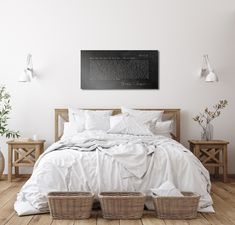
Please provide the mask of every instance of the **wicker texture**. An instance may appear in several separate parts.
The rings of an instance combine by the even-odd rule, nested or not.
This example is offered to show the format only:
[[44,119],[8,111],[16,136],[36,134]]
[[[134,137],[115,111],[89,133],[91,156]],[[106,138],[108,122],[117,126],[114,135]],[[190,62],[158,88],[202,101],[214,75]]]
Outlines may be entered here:
[[198,194],[190,192],[180,192],[185,196],[181,197],[167,197],[153,196],[153,198],[156,214],[158,218],[165,219],[192,219],[197,217],[197,210],[199,202],[200,197]]
[[50,212],[52,218],[57,219],[85,219],[90,217],[94,196],[95,195],[89,192],[50,192],[49,194],[48,192],[48,197]]
[[138,219],[142,217],[144,206],[145,200],[146,198],[144,193],[138,192],[101,192],[99,195],[100,204],[102,209],[103,217],[107,219]]

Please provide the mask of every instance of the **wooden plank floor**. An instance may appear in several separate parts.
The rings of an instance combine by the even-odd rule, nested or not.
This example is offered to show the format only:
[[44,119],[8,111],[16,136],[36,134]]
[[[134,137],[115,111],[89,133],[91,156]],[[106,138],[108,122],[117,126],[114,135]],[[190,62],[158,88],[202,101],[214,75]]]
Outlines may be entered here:
[[107,220],[103,219],[100,212],[92,212],[92,218],[85,220],[52,220],[49,214],[46,214],[30,216],[18,217],[14,211],[13,206],[17,193],[26,180],[18,178],[11,183],[5,180],[0,180],[0,225],[69,225],[210,225],[208,224],[217,225],[230,225],[235,224],[235,182],[234,178],[230,183],[225,184],[219,181],[212,182],[212,197],[214,201],[214,206],[216,213],[199,213],[197,219],[189,220],[162,220],[158,219],[154,216],[153,212],[147,211],[144,212],[144,217],[140,220]]

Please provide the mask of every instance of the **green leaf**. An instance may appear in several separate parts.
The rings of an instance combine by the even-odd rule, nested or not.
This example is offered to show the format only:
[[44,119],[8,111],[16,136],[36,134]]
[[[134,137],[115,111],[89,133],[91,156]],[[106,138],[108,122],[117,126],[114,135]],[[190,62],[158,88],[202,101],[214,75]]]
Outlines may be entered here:
[[11,138],[19,137],[20,135],[19,131],[12,131],[8,129],[7,130],[8,125],[7,121],[10,119],[9,115],[12,108],[10,104],[10,94],[6,91],[6,87],[3,85],[1,85],[0,88],[0,107],[0,136],[4,136],[7,138],[13,137]]

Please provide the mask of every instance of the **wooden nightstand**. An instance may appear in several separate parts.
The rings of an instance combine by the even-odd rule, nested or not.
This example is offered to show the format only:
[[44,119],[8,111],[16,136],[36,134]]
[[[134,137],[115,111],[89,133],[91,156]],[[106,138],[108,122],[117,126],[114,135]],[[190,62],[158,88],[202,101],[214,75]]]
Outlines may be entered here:
[[214,167],[215,169],[215,173],[218,177],[219,173],[219,168],[222,167],[223,169],[223,181],[227,183],[227,146],[229,142],[221,140],[201,141],[203,140],[189,140],[190,148],[190,149],[194,154],[202,163],[205,167]]
[[[31,141],[26,141],[12,140],[14,141],[9,141],[7,142],[8,146],[8,181],[12,181],[12,167],[15,167],[15,175],[17,176],[19,173],[19,167],[23,167],[25,166],[30,167],[34,166],[34,165],[36,161],[43,152],[44,150],[44,144],[45,140]],[[13,160],[13,156],[14,154],[14,158]]]

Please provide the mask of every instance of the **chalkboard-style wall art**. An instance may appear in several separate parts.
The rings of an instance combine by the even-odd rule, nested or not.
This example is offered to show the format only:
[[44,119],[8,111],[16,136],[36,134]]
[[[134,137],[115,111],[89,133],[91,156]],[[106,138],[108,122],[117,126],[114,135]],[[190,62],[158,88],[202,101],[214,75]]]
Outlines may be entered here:
[[81,51],[81,88],[84,89],[152,89],[158,89],[159,85],[158,62],[159,54],[157,50],[146,51],[144,50],[139,51],[135,50],[127,51],[122,51],[118,50],[112,51],[104,51],[100,50],[96,51],[90,50]]

